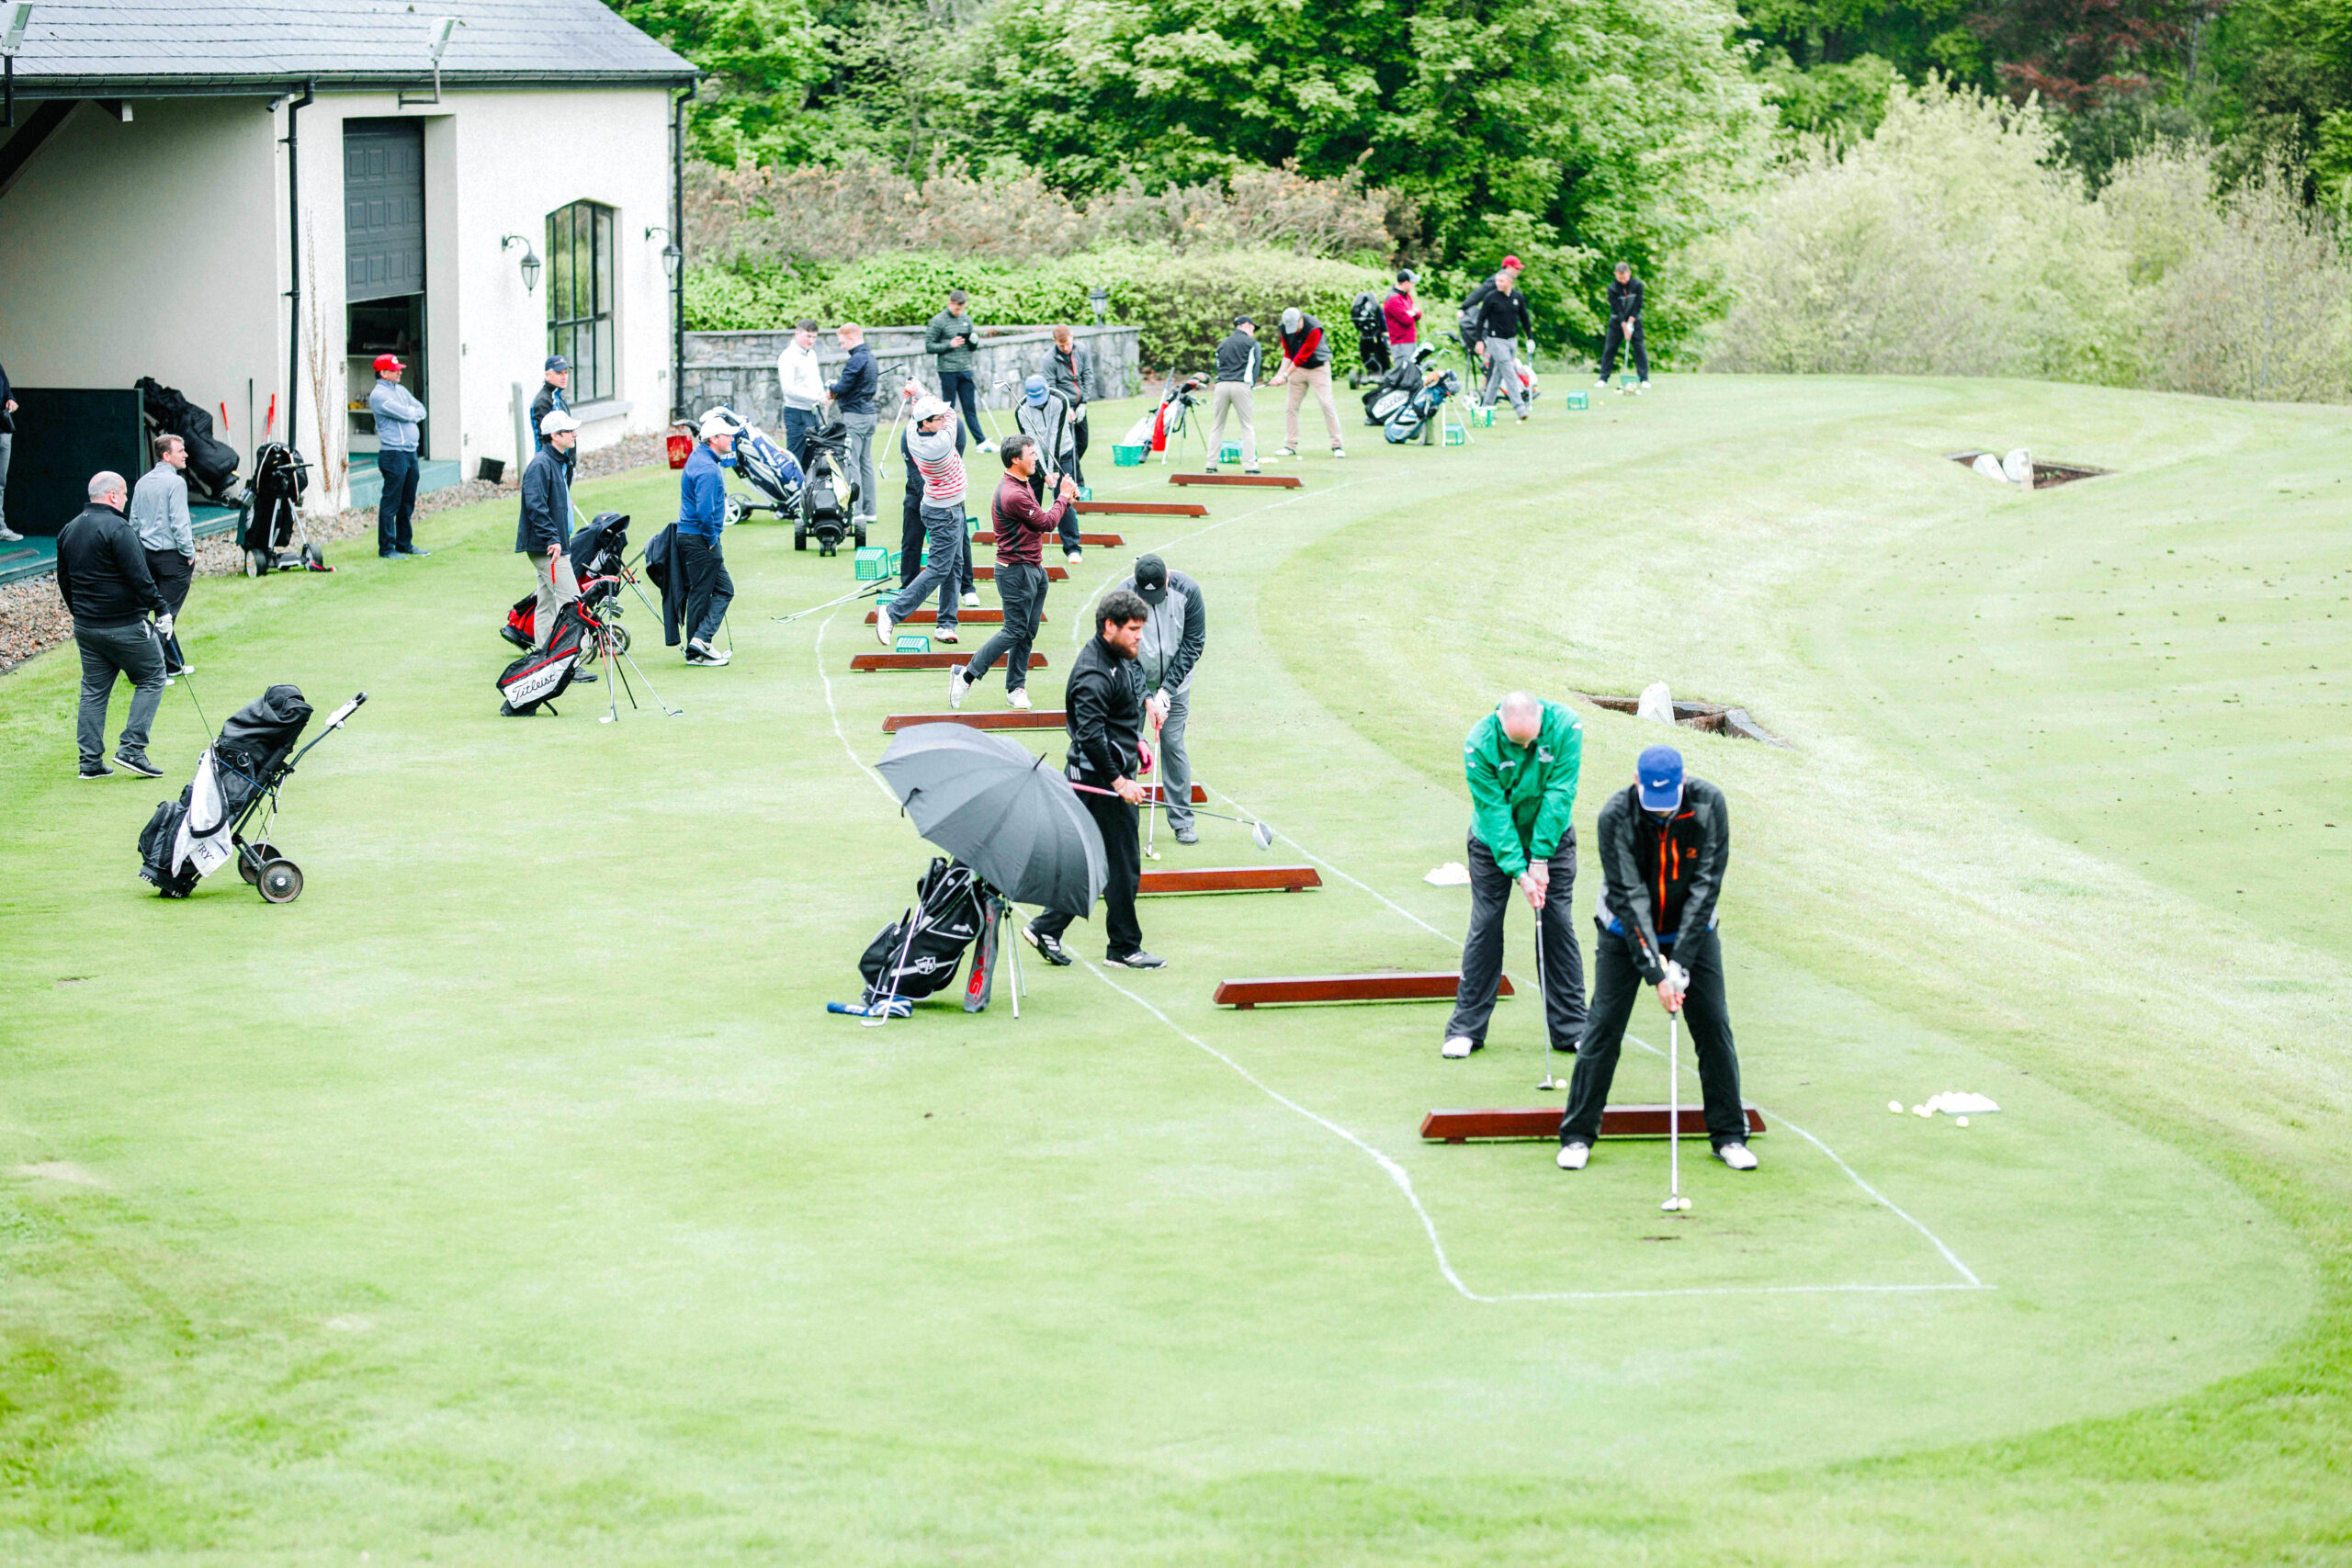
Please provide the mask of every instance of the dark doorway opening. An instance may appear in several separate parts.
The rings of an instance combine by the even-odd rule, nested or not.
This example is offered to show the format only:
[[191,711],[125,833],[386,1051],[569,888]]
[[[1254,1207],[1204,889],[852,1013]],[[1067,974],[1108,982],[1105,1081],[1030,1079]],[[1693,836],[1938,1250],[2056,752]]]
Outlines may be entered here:
[[[425,361],[425,246],[423,125],[413,119],[352,119],[344,125],[346,334],[345,367],[348,446],[356,466],[367,467],[378,446],[374,420],[365,404],[377,378],[372,361],[381,353],[393,353],[407,366],[402,383],[422,403],[431,404],[429,367]],[[431,457],[434,433],[429,420],[421,434],[419,457]]]

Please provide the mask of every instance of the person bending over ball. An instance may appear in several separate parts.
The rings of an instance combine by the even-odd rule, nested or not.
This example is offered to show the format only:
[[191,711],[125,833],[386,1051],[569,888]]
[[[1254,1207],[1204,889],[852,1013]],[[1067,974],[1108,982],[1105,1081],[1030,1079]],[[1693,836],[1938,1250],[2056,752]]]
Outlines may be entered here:
[[1747,1146],[1736,1052],[1728,1013],[1715,909],[1729,853],[1727,807],[1720,789],[1686,773],[1680,753],[1663,745],[1647,748],[1638,759],[1636,782],[1603,805],[1596,828],[1604,889],[1597,911],[1596,983],[1560,1134],[1559,1168],[1584,1169],[1600,1125],[1624,1032],[1643,983],[1655,987],[1662,1005],[1687,1020],[1702,1083],[1706,1127],[1716,1156],[1736,1170],[1754,1169],[1758,1162]]

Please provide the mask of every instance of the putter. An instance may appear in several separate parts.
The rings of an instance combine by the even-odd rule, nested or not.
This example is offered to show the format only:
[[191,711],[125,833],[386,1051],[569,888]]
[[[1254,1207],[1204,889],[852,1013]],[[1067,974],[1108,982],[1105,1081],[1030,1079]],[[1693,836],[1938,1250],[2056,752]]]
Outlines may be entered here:
[[1679,1212],[1688,1208],[1688,1201],[1679,1196],[1679,1010],[1669,1012],[1669,1122],[1670,1185],[1669,1197],[1660,1205],[1663,1212]]
[[1544,950],[1543,925],[1544,911],[1540,908],[1534,911],[1536,919],[1535,935],[1536,966],[1539,996],[1546,1008],[1545,1034],[1541,1045],[1545,1064],[1543,1080],[1538,1087],[1540,1092],[1551,1092],[1565,1087],[1555,1081],[1550,1070],[1550,1045],[1548,1025],[1548,989]]

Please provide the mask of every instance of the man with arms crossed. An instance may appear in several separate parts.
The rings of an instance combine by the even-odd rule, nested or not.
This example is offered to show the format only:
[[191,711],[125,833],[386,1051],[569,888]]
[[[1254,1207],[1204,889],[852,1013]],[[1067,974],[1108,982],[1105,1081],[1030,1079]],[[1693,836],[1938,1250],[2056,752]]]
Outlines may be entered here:
[[1583,1170],[1598,1135],[1624,1032],[1643,984],[1654,986],[1665,1009],[1686,1019],[1701,1077],[1705,1122],[1715,1156],[1734,1170],[1756,1169],[1758,1159],[1748,1148],[1715,913],[1729,852],[1727,807],[1720,789],[1686,773],[1679,751],[1663,745],[1647,748],[1637,761],[1635,784],[1608,799],[1600,813],[1596,834],[1604,883],[1597,912],[1596,976],[1589,1016],[1578,1050],[1555,1163],[1563,1169]]

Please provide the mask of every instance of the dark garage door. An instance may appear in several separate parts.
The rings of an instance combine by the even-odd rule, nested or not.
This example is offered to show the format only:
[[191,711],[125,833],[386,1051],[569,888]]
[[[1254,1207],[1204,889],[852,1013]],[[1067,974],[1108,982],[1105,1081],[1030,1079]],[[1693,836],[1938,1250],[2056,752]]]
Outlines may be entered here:
[[422,123],[403,120],[352,120],[345,123],[345,167],[346,299],[355,302],[423,293],[425,288]]

